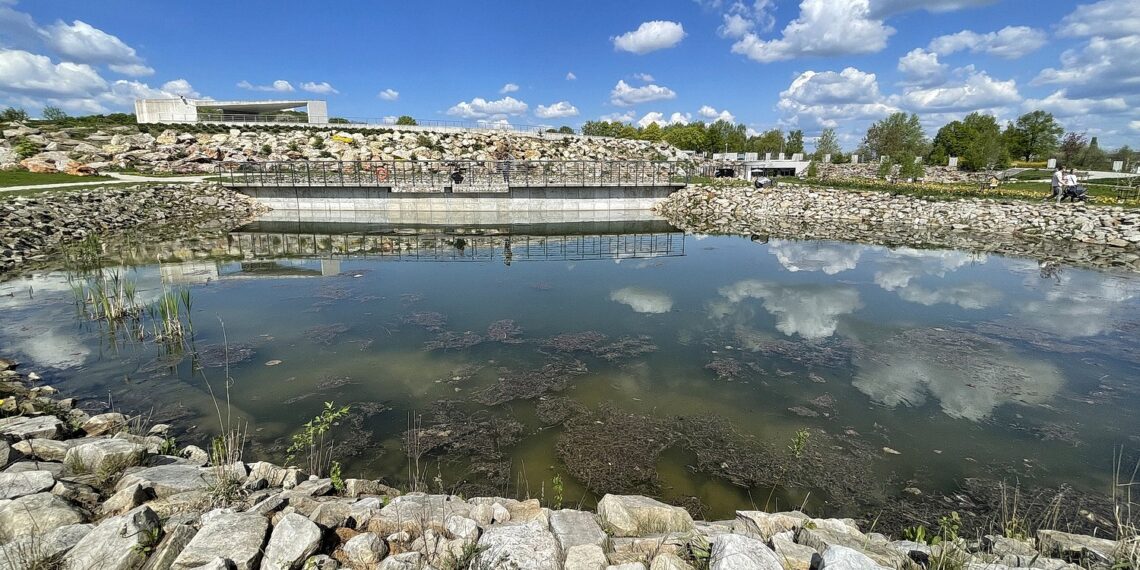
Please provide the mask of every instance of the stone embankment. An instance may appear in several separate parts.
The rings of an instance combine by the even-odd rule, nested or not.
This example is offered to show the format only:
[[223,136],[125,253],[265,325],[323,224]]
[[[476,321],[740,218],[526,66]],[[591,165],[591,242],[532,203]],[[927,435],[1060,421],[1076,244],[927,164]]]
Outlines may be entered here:
[[698,568],[760,570],[974,568],[1030,567],[1051,570],[1109,567],[1136,556],[1136,537],[1119,541],[1041,530],[1034,539],[986,536],[970,541],[953,538],[935,546],[862,532],[851,519],[814,519],[800,512],[738,511],[734,520],[696,522],[685,509],[640,496],[605,495],[595,512],[545,507],[537,500],[402,493],[380,481],[357,479],[337,481],[265,462],[212,464],[210,454],[196,446],[177,447],[168,424],[149,425],[115,412],[90,415],[48,386],[31,386],[39,377],[19,373],[12,362],[0,359],[0,436],[0,569],[59,568],[69,570],[310,569],[509,569],[674,570]]
[[100,188],[82,192],[46,193],[32,197],[20,197],[0,202],[0,274],[25,263],[46,260],[52,252],[66,243],[80,241],[91,235],[107,234],[155,224],[184,223],[206,220],[213,224],[236,226],[262,212],[266,209],[248,197],[213,184],[189,185],[146,185],[135,187]]
[[[685,156],[668,143],[564,136],[533,137],[501,132],[343,132],[332,129],[296,129],[285,131],[229,129],[225,132],[186,132],[170,128],[158,134],[140,133],[134,127],[115,127],[91,133],[68,129],[50,131],[16,124],[2,130],[4,137],[0,144],[0,170],[20,168],[36,172],[64,172],[86,174],[108,169],[132,168],[147,171],[189,173],[214,171],[219,161],[240,162],[295,160],[495,160],[511,158],[522,160],[679,160]],[[23,157],[17,152],[19,148],[37,150],[33,155]]]
[[941,247],[1023,256],[1093,267],[1123,267],[1140,272],[1140,210],[1082,205],[969,199],[939,201],[872,191],[857,191],[788,185],[772,188],[694,186],[674,194],[659,204],[654,210],[685,230],[702,233],[750,234],[776,238],[854,241],[892,246]]

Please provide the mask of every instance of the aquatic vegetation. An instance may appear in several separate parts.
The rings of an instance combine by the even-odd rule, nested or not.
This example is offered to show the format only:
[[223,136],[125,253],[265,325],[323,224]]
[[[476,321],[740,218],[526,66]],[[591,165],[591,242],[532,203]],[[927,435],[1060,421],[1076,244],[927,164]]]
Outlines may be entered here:
[[551,392],[563,391],[572,377],[587,373],[587,368],[582,362],[575,360],[559,360],[545,365],[539,369],[520,372],[514,371],[504,371],[495,384],[472,394],[475,402],[490,406],[496,405],[517,399],[534,399]]
[[741,378],[744,372],[744,368],[740,362],[734,358],[717,356],[703,368],[713,371],[716,375],[718,380],[725,380],[732,381]]
[[220,368],[252,360],[254,356],[253,345],[238,343],[228,345],[222,344],[208,344],[197,347],[194,354],[195,364],[200,368]]
[[316,390],[321,391],[327,391],[331,390],[355,383],[350,376],[327,374],[320,377],[317,381],[315,385]]
[[437,334],[436,338],[424,344],[424,349],[429,351],[434,350],[463,350],[477,345],[482,343],[485,338],[471,331],[467,331],[460,333],[449,331],[444,331]]
[[569,419],[586,413],[587,409],[581,404],[569,398],[563,397],[540,397],[539,401],[536,405],[536,413],[540,421],[549,426],[561,424]]
[[517,325],[514,320],[506,319],[493,322],[488,326],[486,334],[487,339],[496,342],[511,344],[525,342],[518,337],[522,334],[522,328]]
[[794,457],[798,459],[802,457],[811,435],[810,431],[806,429],[799,429],[792,438],[788,446],[788,448]]
[[303,332],[304,337],[318,344],[330,346],[338,336],[348,331],[349,327],[345,324],[341,323],[334,323],[336,324],[319,325],[307,328]]
[[667,420],[623,412],[605,404],[600,409],[569,418],[557,440],[556,449],[569,474],[595,493],[660,494],[660,485],[657,464],[660,454],[674,443],[677,437],[671,421]]
[[561,352],[587,352],[592,351],[607,339],[607,335],[597,331],[581,331],[583,332],[564,333],[545,339],[539,340],[539,346],[549,349]]
[[641,335],[636,337],[630,336],[625,336],[620,338],[609,344],[603,345],[592,350],[593,353],[600,358],[612,362],[623,359],[632,358],[656,351],[658,349],[657,345],[653,343],[651,338],[645,335]]
[[434,332],[441,331],[447,322],[447,318],[443,314],[436,312],[422,311],[404,314],[400,316],[400,323],[421,327]]

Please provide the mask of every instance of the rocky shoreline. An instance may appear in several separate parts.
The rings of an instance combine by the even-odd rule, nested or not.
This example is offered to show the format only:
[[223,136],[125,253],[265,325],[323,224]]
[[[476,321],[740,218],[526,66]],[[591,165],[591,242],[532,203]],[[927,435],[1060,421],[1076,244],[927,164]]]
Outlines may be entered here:
[[204,183],[189,185],[142,185],[135,187],[95,188],[89,191],[75,192],[46,193],[32,197],[20,197],[0,202],[0,275],[25,264],[47,261],[51,255],[67,244],[81,241],[91,236],[101,236],[154,225],[199,222],[234,228],[267,210],[264,206],[245,196],[217,185]]
[[856,191],[789,185],[757,190],[749,187],[692,186],[674,194],[656,206],[654,211],[688,232],[753,235],[760,239],[768,238],[855,241],[880,245],[956,249],[1034,258],[1046,263],[1057,263],[1096,268],[1119,268],[1140,272],[1140,210],[1097,206],[970,199],[939,201],[872,191]]
[[931,532],[944,540],[903,541],[861,530],[851,519],[818,519],[799,512],[737,511],[734,521],[697,521],[685,509],[640,496],[605,495],[594,512],[544,506],[537,500],[402,493],[380,481],[360,479],[335,480],[308,475],[299,468],[268,463],[221,462],[197,446],[178,447],[168,435],[174,428],[113,412],[91,416],[48,386],[36,386],[37,374],[19,372],[13,362],[0,359],[0,436],[0,569],[46,568],[120,570],[255,569],[403,569],[488,568],[675,570],[691,568],[789,570],[832,568],[1039,568],[1045,570],[1112,567],[1116,564],[1136,564],[1140,542],[1133,536],[1119,541],[1045,530],[1008,536],[957,537],[952,517]]

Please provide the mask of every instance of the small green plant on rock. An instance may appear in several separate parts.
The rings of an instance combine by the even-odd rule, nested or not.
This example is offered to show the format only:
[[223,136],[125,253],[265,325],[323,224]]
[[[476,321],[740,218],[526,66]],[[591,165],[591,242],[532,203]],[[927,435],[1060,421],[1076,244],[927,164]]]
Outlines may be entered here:
[[345,492],[346,486],[343,478],[341,465],[339,461],[332,461],[330,465],[329,475],[332,486],[337,492]]
[[558,510],[562,509],[564,488],[563,482],[560,475],[555,475],[552,481],[552,490],[554,503],[553,508],[554,510]]

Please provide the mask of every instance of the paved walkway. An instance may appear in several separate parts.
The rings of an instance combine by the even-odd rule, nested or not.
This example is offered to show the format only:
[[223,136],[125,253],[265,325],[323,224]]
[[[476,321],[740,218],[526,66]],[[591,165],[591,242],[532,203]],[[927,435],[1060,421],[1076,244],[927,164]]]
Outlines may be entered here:
[[133,182],[137,183],[148,182],[168,182],[191,183],[204,181],[207,175],[167,176],[160,177],[124,174],[111,172],[105,174],[115,180],[110,181],[104,180],[85,182],[71,182],[47,184],[40,184],[0,187],[0,192],[35,190],[45,190],[55,188],[59,188],[83,186],[97,186],[102,185]]

